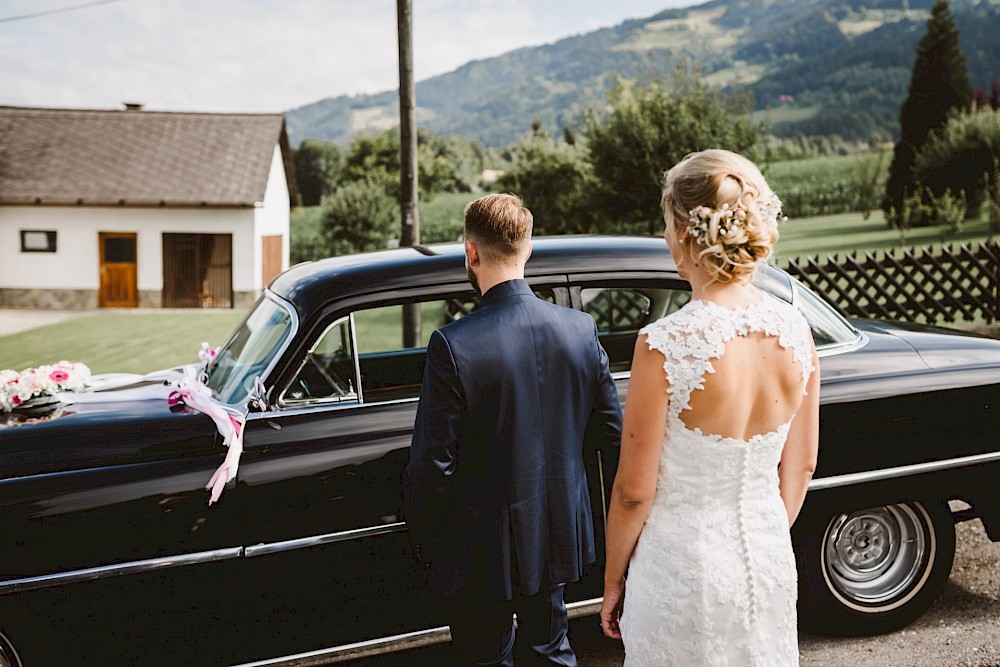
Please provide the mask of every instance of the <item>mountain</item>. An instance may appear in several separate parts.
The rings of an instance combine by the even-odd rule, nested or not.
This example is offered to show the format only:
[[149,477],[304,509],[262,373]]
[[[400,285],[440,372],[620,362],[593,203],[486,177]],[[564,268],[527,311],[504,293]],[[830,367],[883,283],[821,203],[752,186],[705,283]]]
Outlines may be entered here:
[[[898,111],[907,90],[917,42],[923,34],[932,0],[715,0],[691,8],[669,10],[542,46],[522,48],[493,58],[470,62],[457,70],[416,83],[418,123],[439,133],[461,135],[494,147],[509,145],[528,132],[535,120],[554,134],[579,123],[586,109],[599,109],[614,78],[664,77],[682,57],[695,62],[713,87],[743,86],[752,92],[758,109],[776,134],[836,134],[853,139],[866,139],[875,132],[887,137],[898,134]],[[344,143],[360,132],[385,129],[398,124],[398,98],[396,92],[330,98],[286,112],[291,142],[312,138]],[[974,86],[987,89],[1000,74],[1000,0],[953,0],[951,4]]]

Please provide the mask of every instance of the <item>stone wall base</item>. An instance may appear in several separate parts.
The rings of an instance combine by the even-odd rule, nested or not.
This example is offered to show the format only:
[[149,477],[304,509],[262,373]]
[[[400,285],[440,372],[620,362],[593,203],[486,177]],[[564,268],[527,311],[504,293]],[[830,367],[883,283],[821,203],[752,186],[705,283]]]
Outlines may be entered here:
[[84,310],[97,308],[97,298],[98,294],[96,290],[50,289],[22,289],[0,288],[0,307],[9,308],[72,310]]

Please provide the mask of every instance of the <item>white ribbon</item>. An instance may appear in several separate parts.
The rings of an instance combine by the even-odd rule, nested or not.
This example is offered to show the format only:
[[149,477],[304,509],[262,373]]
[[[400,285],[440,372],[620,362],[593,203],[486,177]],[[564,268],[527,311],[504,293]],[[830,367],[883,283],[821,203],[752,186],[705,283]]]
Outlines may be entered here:
[[184,377],[174,386],[178,387],[168,395],[168,402],[173,405],[181,402],[209,416],[214,422],[218,431],[223,437],[223,444],[229,449],[223,462],[211,477],[205,488],[211,491],[209,506],[219,500],[226,483],[235,479],[243,449],[243,435],[246,416],[213,400],[210,388],[206,387],[200,378],[199,367],[184,367]]

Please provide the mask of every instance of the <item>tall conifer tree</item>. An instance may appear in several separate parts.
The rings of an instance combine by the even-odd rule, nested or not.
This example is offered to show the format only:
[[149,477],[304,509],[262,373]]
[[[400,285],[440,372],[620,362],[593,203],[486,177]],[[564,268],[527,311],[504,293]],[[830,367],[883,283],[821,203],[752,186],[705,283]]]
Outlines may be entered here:
[[971,104],[973,92],[966,62],[959,45],[959,32],[954,22],[947,0],[937,0],[931,11],[926,33],[918,44],[909,91],[900,111],[901,137],[896,145],[889,175],[883,208],[887,214],[892,207],[899,211],[902,201],[915,189],[911,170],[917,152],[931,131],[943,126],[951,109],[968,108]]

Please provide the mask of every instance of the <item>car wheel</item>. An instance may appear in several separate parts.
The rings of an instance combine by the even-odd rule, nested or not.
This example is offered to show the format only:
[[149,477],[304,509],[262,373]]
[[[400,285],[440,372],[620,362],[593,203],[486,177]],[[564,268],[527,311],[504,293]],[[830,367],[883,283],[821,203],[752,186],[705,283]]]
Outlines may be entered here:
[[839,514],[810,523],[798,553],[800,574],[800,614],[804,625],[824,634],[868,635],[894,631],[917,619],[931,604],[950,575],[955,549],[954,521],[947,504],[940,502],[908,502]]
[[22,667],[23,665],[17,652],[10,641],[2,631],[0,631],[0,667]]

